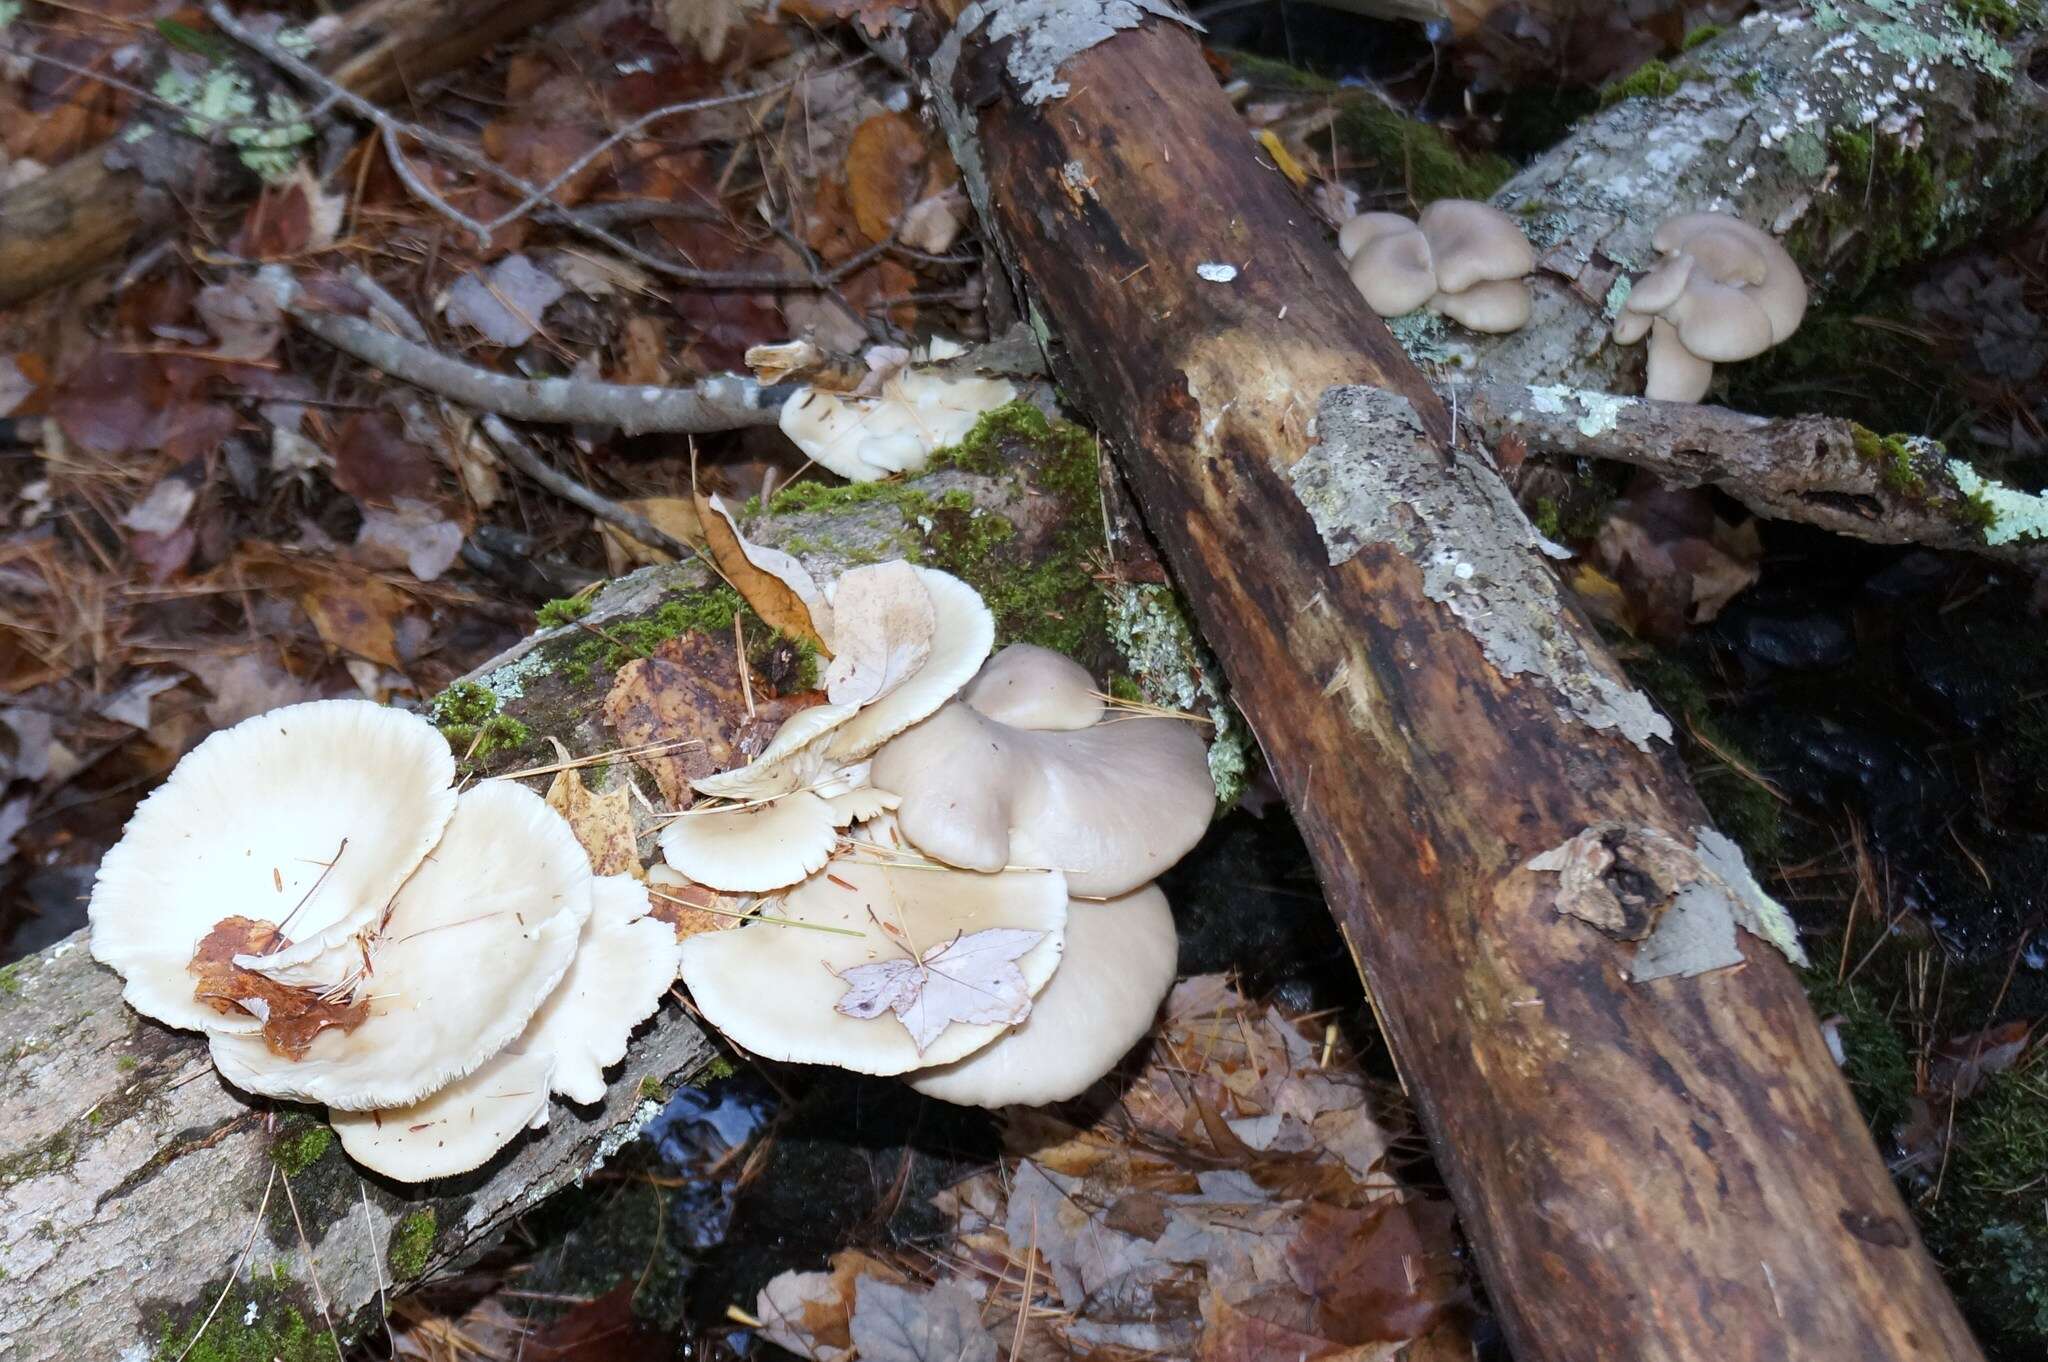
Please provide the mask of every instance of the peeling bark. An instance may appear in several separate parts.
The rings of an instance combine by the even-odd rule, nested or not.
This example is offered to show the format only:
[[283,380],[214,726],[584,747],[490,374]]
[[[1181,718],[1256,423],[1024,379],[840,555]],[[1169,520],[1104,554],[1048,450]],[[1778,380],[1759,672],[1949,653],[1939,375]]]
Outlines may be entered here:
[[[1866,1131],[1793,974],[1773,946],[1739,933],[1740,968],[1632,982],[1633,947],[1557,910],[1558,878],[1525,863],[1603,824],[1654,830],[1718,860],[1698,798],[1591,629],[1545,584],[1526,522],[1449,443],[1449,414],[1352,288],[1328,242],[1275,171],[1260,163],[1185,30],[1164,21],[1126,26],[1057,67],[1058,95],[1038,78],[1019,81],[996,29],[1035,9],[989,0],[947,17],[928,6],[900,37],[990,233],[1042,319],[1058,375],[1103,431],[1294,811],[1455,1198],[1516,1354],[1527,1362],[1795,1357],[1830,1362],[1979,1357]],[[1734,917],[1748,876],[1725,864],[1700,880]]]
[[1958,246],[1991,225],[2022,220],[2042,202],[2048,154],[2048,91],[2033,76],[2039,32],[2002,44],[1941,0],[1821,1],[1760,13],[1671,63],[1682,84],[1669,95],[1629,97],[1592,116],[1505,185],[1492,200],[1520,221],[1540,255],[1532,321],[1512,335],[1472,337],[1462,348],[1481,375],[1493,379],[1631,393],[1641,391],[1642,346],[1615,346],[1607,335],[1633,273],[1655,261],[1650,234],[1671,213],[1699,210],[1729,211],[1780,236],[1821,296],[1851,296],[1876,275]]

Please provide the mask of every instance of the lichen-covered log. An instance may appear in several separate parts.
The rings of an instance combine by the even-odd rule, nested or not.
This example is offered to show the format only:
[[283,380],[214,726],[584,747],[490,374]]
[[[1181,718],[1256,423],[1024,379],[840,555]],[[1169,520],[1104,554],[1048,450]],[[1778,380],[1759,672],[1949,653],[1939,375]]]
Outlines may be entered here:
[[[1762,12],[1669,63],[1655,62],[1613,86],[1614,104],[1589,118],[1500,189],[1492,202],[1518,217],[1539,252],[1535,309],[1531,324],[1508,336],[1471,338],[1472,361],[1488,378],[1619,392],[1641,391],[1642,348],[1612,345],[1607,333],[1629,288],[1625,276],[1653,262],[1652,232],[1672,212],[1729,211],[1780,236],[1822,297],[1852,297],[1879,274],[1954,248],[1989,227],[2025,221],[2048,192],[2048,93],[2034,76],[2041,33],[2016,29],[2028,7],[1947,4],[1942,0],[1818,0]],[[1996,14],[2009,14],[2013,33],[1992,33],[1982,22]]]
[[[225,148],[217,165],[195,141],[175,155],[148,155],[117,137],[109,147],[89,151],[0,197],[0,306],[10,305],[117,258],[139,233],[164,224],[180,200],[191,198],[203,180],[216,192],[223,183],[253,190],[254,177],[235,170]],[[367,0],[348,11],[344,29],[321,54],[321,64],[345,86],[368,99],[383,100],[464,66],[495,44],[569,8],[568,0]],[[110,164],[110,150],[124,169]]]
[[[1792,1357],[1834,1362],[1979,1357],[1878,1156],[1790,967],[1758,931],[1793,949],[1783,911],[1766,903],[1684,780],[1665,721],[1627,682],[1541,562],[1537,540],[1490,468],[1447,445],[1448,413],[1347,281],[1323,233],[1253,150],[1186,30],[1155,0],[986,0],[957,13],[929,6],[897,38],[951,141],[981,215],[1055,342],[1054,367],[1109,441],[1300,824],[1469,1232],[1517,1356],[1531,1362]],[[1710,923],[1711,951],[1676,950],[1664,931]]]
[[[599,1109],[555,1106],[550,1123],[474,1175],[413,1188],[364,1175],[343,1155],[317,1110],[248,1100],[218,1080],[200,1038],[143,1020],[123,1003],[119,978],[92,961],[82,935],[0,971],[0,1356],[25,1362],[94,1358],[175,1359],[218,1301],[199,1359],[325,1355],[329,1322],[345,1343],[377,1325],[379,1301],[480,1251],[510,1218],[594,1171],[713,1052],[679,1006],[669,1005],[640,1033]],[[797,483],[748,520],[749,535],[797,554],[824,577],[848,565],[902,555],[953,570],[979,586],[995,608],[1003,637],[1043,641],[1129,676],[1126,657],[1193,656],[1185,629],[1115,635],[1097,576],[1102,538],[1094,440],[1018,404],[995,415],[929,473],[905,483],[834,489]],[[675,634],[713,622],[729,638],[735,599],[695,562],[643,569],[606,587],[585,611],[557,606],[547,627],[440,698],[434,712],[473,777],[553,761],[552,737],[580,756],[618,747],[601,716],[616,669]],[[657,801],[655,785],[623,760],[592,770],[589,783],[601,790],[633,778]],[[1160,666],[1159,685],[1199,690],[1207,678],[1187,665]]]

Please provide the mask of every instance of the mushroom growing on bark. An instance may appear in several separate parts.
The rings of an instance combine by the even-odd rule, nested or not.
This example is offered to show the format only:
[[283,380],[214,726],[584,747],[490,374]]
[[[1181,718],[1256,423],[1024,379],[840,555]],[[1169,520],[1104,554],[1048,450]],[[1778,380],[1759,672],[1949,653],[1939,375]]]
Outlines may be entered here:
[[[965,700],[953,702],[886,744],[873,756],[872,783],[900,797],[896,818],[904,836],[921,851],[949,864],[988,872],[1011,866],[1060,869],[1077,896],[1113,896],[1129,893],[1171,866],[1198,842],[1213,815],[1215,794],[1203,743],[1190,724],[1175,718],[1116,716],[1083,728],[1039,730],[999,722]],[[1011,647],[990,662],[975,688],[1001,711],[1017,712],[1003,682],[1017,669],[1042,665],[1034,654]],[[1072,702],[1074,682],[1059,679],[1049,688]]]
[[1470,200],[1442,199],[1429,204],[1415,223],[1395,213],[1367,213],[1348,220],[1339,231],[1339,250],[1350,266],[1350,276],[1371,308],[1383,318],[1401,315],[1425,306],[1472,330],[1489,333],[1513,332],[1527,322],[1532,307],[1526,277],[1535,267],[1534,252],[1514,220],[1491,205]]
[[[917,370],[899,363],[874,380],[874,392],[841,393],[806,387],[784,401],[779,426],[810,460],[855,483],[921,470],[935,451],[961,442],[983,414],[1017,399],[1017,389],[1005,379]],[[934,355],[957,353],[957,347],[935,345]]]
[[1652,243],[1664,258],[1632,287],[1612,332],[1617,343],[1633,344],[1649,336],[1646,398],[1696,403],[1706,396],[1715,364],[1746,360],[1791,337],[1802,321],[1809,294],[1796,264],[1776,239],[1764,231],[1726,213],[1703,212],[1676,215],[1658,226]]

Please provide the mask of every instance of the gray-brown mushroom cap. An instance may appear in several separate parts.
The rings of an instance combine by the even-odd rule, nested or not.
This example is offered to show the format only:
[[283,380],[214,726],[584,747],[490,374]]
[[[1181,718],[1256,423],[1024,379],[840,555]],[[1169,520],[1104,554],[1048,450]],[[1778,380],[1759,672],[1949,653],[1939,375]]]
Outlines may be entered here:
[[1088,670],[1062,653],[1027,643],[1013,643],[997,653],[965,687],[959,698],[982,714],[1008,726],[1041,730],[1071,730],[1091,727],[1103,717],[1106,707]]
[[1634,284],[1612,331],[1617,343],[1628,344],[1651,337],[1645,395],[1662,400],[1696,401],[1705,396],[1714,364],[1749,359],[1792,336],[1803,319],[1808,294],[1795,262],[1771,234],[1726,213],[1688,213],[1674,216],[1658,226],[1652,242],[1665,258]]
[[1417,224],[1429,243],[1439,292],[1458,295],[1479,284],[1522,279],[1536,268],[1535,252],[1512,217],[1491,205],[1473,200],[1439,199],[1423,210]]
[[887,744],[875,754],[871,775],[874,784],[901,797],[895,816],[903,836],[928,856],[965,868],[989,871],[1015,866],[1059,869],[1075,895],[1087,897],[1122,895],[1158,877],[1192,848],[1209,825],[1215,797],[1203,742],[1189,723],[1178,719],[1116,716],[1083,730],[1042,732],[1003,725],[956,700]]
[[1339,232],[1339,249],[1349,263],[1349,276],[1373,311],[1383,317],[1403,315],[1425,305],[1438,288],[1428,243],[1415,223],[1395,213],[1367,213],[1350,219]]

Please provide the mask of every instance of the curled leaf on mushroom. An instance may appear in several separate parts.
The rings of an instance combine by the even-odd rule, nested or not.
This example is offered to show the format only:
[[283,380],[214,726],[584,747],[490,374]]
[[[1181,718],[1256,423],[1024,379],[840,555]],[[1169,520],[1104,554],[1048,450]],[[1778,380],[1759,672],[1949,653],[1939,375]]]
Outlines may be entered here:
[[1008,380],[915,367],[918,361],[937,361],[957,356],[963,350],[950,342],[935,340],[927,352],[916,356],[893,346],[869,351],[866,380],[853,392],[836,392],[820,386],[804,386],[786,400],[780,414],[780,428],[809,459],[850,481],[864,482],[921,470],[937,450],[959,443],[985,413],[1015,400],[1019,392]]
[[[423,717],[344,699],[276,709],[208,737],[142,805],[101,865],[89,909],[94,956],[121,972],[130,1005],[169,1025],[205,1032],[221,1076],[248,1093],[329,1105],[346,1149],[368,1168],[406,1181],[463,1171],[487,1160],[528,1125],[545,1123],[550,1091],[584,1102],[602,1096],[601,1067],[622,1057],[629,1031],[655,1009],[674,975],[677,946],[665,923],[643,925],[647,895],[629,875],[597,877],[568,823],[537,795],[513,782],[488,781],[456,795],[447,741]],[[397,1114],[440,1100],[449,1112],[405,1141],[390,1136]],[[508,1081],[521,1084],[518,1101],[457,1101],[456,1093]],[[357,1138],[358,1127],[385,1131],[376,1141]]]
[[1704,212],[1674,215],[1658,226],[1652,240],[1663,259],[1632,286],[1612,333],[1621,345],[1649,340],[1645,396],[1662,401],[1698,402],[1706,396],[1716,364],[1746,360],[1789,338],[1802,322],[1809,295],[1796,263],[1771,234],[1726,213]]
[[1382,317],[1398,316],[1426,307],[1476,332],[1494,333],[1513,332],[1528,322],[1532,302],[1525,277],[1535,269],[1535,254],[1513,218],[1490,205],[1470,200],[1442,199],[1430,204],[1415,222],[1393,213],[1367,213],[1349,219],[1339,231],[1339,248],[1349,267],[1350,277],[1370,307]]
[[[1189,850],[1209,824],[1214,796],[1201,739],[1183,720],[1109,713],[1088,671],[1059,653],[1012,644],[969,679],[928,687],[917,722],[875,721],[872,730],[899,729],[873,749],[852,741],[874,783],[875,806],[823,867],[799,879],[759,921],[691,936],[683,946],[682,976],[703,1016],[741,1047],[766,1057],[911,1076],[912,1084],[942,1100],[988,1106],[1065,1100],[1097,1081],[1145,1034],[1175,975],[1176,939],[1165,897],[1147,883]],[[845,737],[856,721],[849,717],[801,736],[802,750]]]

